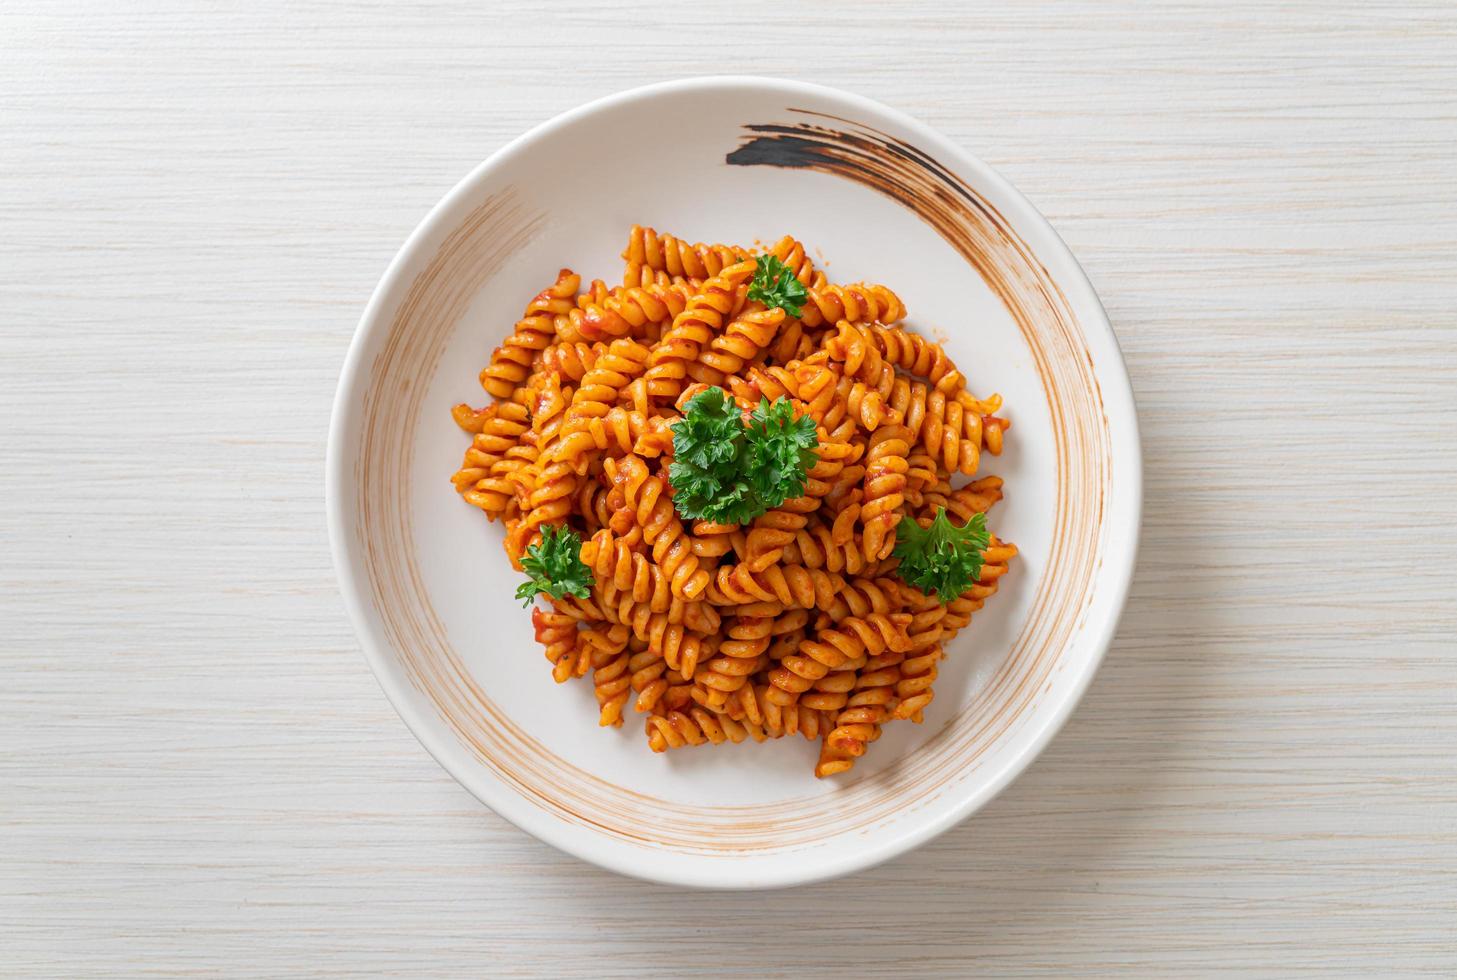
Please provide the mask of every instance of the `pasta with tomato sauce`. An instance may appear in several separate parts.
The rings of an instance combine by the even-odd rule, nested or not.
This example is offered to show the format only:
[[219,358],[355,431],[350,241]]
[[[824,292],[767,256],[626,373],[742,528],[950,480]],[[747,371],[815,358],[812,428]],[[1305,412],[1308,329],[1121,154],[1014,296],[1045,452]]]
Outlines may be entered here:
[[616,727],[637,714],[652,751],[798,735],[819,742],[817,777],[847,772],[893,720],[922,721],[947,644],[995,592],[1018,549],[987,531],[985,514],[1004,494],[1000,478],[977,475],[984,454],[999,455],[1007,427],[999,396],[976,397],[943,348],[905,325],[906,306],[892,289],[876,283],[832,284],[799,242],[787,236],[766,249],[695,243],[637,226],[629,234],[622,285],[609,287],[566,270],[536,295],[479,375],[489,404],[455,406],[453,418],[472,440],[452,481],[463,500],[504,526],[507,557],[527,578],[517,595],[531,605],[533,626],[556,682],[591,676],[602,726]]

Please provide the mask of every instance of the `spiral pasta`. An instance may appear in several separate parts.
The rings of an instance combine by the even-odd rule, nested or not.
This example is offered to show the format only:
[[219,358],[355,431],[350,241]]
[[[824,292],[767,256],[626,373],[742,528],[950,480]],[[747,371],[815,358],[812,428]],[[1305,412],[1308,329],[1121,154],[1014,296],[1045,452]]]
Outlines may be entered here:
[[707,571],[703,570],[669,498],[667,481],[651,474],[642,458],[629,454],[617,460],[609,460],[605,465],[605,474],[623,493],[624,500],[641,532],[643,542],[652,549],[652,559],[667,577],[673,595],[682,599],[694,599],[707,587],[709,579]]
[[811,287],[808,292],[809,301],[804,308],[802,322],[811,327],[847,320],[853,323],[895,323],[904,317],[906,310],[896,294],[884,286],[860,283],[847,286],[826,285],[817,288]]
[[[832,283],[798,240],[787,235],[761,250],[691,241],[636,225],[628,235],[621,285],[584,280],[567,268],[532,298],[478,377],[489,404],[454,406],[451,417],[470,440],[451,482],[462,499],[505,527],[505,549],[514,566],[530,565],[536,547],[566,528],[586,584],[566,598],[548,598],[531,612],[532,628],[557,683],[590,676],[601,727],[621,728],[628,715],[639,714],[652,752],[711,744],[761,742],[797,735],[820,744],[813,771],[821,778],[849,771],[892,721],[921,722],[932,708],[939,665],[954,637],[999,589],[1017,549],[991,534],[969,588],[945,599],[907,584],[896,542],[941,513],[957,528],[979,519],[1004,496],[1001,478],[977,475],[983,457],[1001,453],[1007,428],[999,396],[977,397],[943,346],[905,327],[906,305],[887,285]],[[674,430],[694,395],[720,387],[745,414],[780,399],[814,423],[813,455],[802,453],[803,482],[774,497],[779,503],[736,524],[682,517],[673,486]],[[757,276],[764,262],[786,273],[801,299],[770,306]]]
[[723,245],[692,244],[668,234],[660,235],[653,228],[634,225],[631,230],[628,244],[621,257],[627,262],[623,283],[629,287],[642,281],[643,271],[664,272],[676,279],[689,279],[704,280],[717,275],[726,267],[747,258],[749,253],[735,246]]
[[540,292],[528,305],[522,318],[506,341],[492,352],[489,365],[481,372],[480,379],[483,389],[498,399],[508,398],[527,376],[538,354],[546,349],[556,334],[555,316],[567,314],[574,306],[574,298],[580,278],[567,269],[562,269],[554,285]]
[[770,645],[773,626],[772,618],[739,615],[727,630],[714,658],[698,668],[694,679],[701,696],[694,698],[711,709],[722,710],[729,696],[745,684],[753,674],[760,672],[768,663],[766,652]]
[[726,377],[741,371],[745,364],[757,360],[773,340],[785,321],[786,315],[782,309],[745,309],[729,323],[722,333],[711,338],[707,349],[700,349],[697,363],[686,370],[696,380],[720,386]]
[[904,490],[907,484],[908,430],[898,425],[878,430],[873,437],[868,451],[864,487],[864,502],[861,506],[861,521],[863,529],[862,550],[867,561],[887,558],[894,546],[894,531],[903,516]]
[[863,756],[869,743],[879,738],[882,724],[891,719],[898,703],[898,686],[901,679],[900,665],[904,660],[906,651],[900,650],[869,658],[856,677],[853,691],[836,717],[835,726],[825,738],[815,775],[822,777],[845,771],[853,759]]
[[743,298],[738,289],[754,274],[754,262],[745,260],[727,267],[707,281],[674,319],[672,325],[653,349],[647,377],[649,393],[670,400],[676,399],[683,389],[689,366],[696,362],[703,348],[723,326],[726,319],[742,306]]
[[742,562],[736,565],[719,568],[706,593],[707,601],[714,605],[733,606],[757,602],[777,602],[786,608],[814,608],[821,604],[832,603],[837,590],[843,586],[843,579],[832,573],[797,565],[772,565],[755,573]]
[[610,627],[589,629],[579,633],[579,643],[587,650],[595,691],[599,706],[599,726],[618,726],[622,725],[622,709],[630,697],[632,679],[629,670],[630,657],[627,646],[630,634],[627,628],[619,624]]
[[646,604],[649,613],[668,613],[672,607],[673,594],[670,588],[669,577],[641,551],[641,533],[630,538],[615,536],[610,528],[601,528],[581,548],[581,559],[593,572],[599,581],[610,582],[620,593],[630,596],[633,603]]
[[588,341],[611,337],[630,336],[636,338],[657,339],[664,324],[670,322],[682,312],[694,295],[695,289],[684,280],[619,286],[583,305],[579,331]]

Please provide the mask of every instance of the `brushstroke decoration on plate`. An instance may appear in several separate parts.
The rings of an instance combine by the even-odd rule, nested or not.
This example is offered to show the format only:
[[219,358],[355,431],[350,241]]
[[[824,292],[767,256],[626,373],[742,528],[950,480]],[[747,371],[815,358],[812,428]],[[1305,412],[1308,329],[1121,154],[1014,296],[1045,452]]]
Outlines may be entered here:
[[[589,104],[528,132],[470,174],[425,219],[390,266],[364,313],[341,378],[330,436],[327,485],[331,538],[346,601],[371,664],[402,717],[440,763],[495,811],[554,846],[622,873],[700,887],[774,887],[834,876],[896,857],[975,811],[1025,767],[1068,717],[1111,641],[1136,557],[1141,479],[1135,408],[1117,345],[1098,300],[1070,253],[1031,205],[987,167],[922,125],[877,103],[822,87],[766,79],[716,78],[647,87]],[[590,274],[621,267],[624,231],[635,223],[671,231],[681,242],[738,242],[751,266],[791,232],[825,283],[887,283],[906,307],[903,325],[940,344],[977,399],[999,391],[1010,430],[994,468],[1007,496],[985,520],[998,539],[1017,542],[1016,556],[996,595],[948,645],[920,724],[896,720],[851,767],[823,769],[824,739],[746,737],[730,750],[647,751],[641,717],[620,728],[601,727],[603,705],[590,678],[557,686],[515,592],[525,579],[502,554],[506,529],[481,519],[445,477],[461,467],[462,438],[451,406],[482,401],[480,371],[522,318],[522,303],[556,283],[562,266]],[[684,414],[683,389],[705,382],[686,374],[677,393],[660,386],[643,418]],[[673,138],[650,147],[619,135],[671,119]],[[784,390],[788,414],[831,434],[802,399]],[[544,527],[562,522],[547,515],[515,549],[522,557]],[[580,342],[611,344],[596,323]],[[842,720],[834,711],[820,719],[832,732]]]

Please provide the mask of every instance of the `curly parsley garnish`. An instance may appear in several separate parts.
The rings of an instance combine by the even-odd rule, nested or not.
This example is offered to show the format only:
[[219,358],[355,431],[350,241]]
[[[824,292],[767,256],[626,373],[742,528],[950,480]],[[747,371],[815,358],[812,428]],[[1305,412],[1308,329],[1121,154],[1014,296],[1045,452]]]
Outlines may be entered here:
[[669,470],[675,508],[683,518],[740,525],[803,493],[807,469],[814,465],[818,442],[814,421],[807,416],[795,417],[790,402],[781,398],[771,404],[764,398],[745,423],[735,403],[720,388],[708,388],[687,402],[684,417],[673,424],[675,454]]
[[538,594],[544,593],[554,599],[562,599],[569,595],[585,598],[589,597],[594,580],[591,570],[581,561],[580,554],[582,543],[576,532],[561,526],[549,525],[543,528],[540,542],[529,546],[520,562],[529,580],[516,589],[516,597],[523,600],[523,605],[528,607]]
[[763,254],[756,258],[756,271],[747,294],[747,299],[760,301],[768,308],[778,307],[791,317],[800,317],[807,294],[806,288],[780,259],[771,254]]
[[903,520],[897,528],[897,540],[893,555],[901,560],[897,572],[904,581],[926,593],[935,592],[943,605],[954,600],[979,580],[984,561],[984,553],[991,543],[984,514],[975,513],[963,528],[949,522],[944,508],[939,508],[931,524],[923,529],[915,520]]

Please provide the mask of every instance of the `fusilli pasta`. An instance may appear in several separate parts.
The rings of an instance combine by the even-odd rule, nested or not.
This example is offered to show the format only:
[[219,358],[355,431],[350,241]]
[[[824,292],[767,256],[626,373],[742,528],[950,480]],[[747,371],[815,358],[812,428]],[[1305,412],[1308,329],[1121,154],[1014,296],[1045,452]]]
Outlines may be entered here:
[[[490,403],[480,409],[458,404],[452,416],[471,441],[452,480],[463,499],[506,527],[505,547],[514,566],[530,568],[536,548],[560,529],[576,533],[569,547],[585,569],[580,589],[532,610],[532,625],[557,683],[591,675],[601,726],[619,727],[629,713],[641,714],[652,751],[798,735],[821,742],[816,776],[847,772],[893,720],[923,720],[947,644],[996,591],[1017,548],[986,533],[960,595],[939,596],[906,582],[900,540],[941,517],[966,534],[1004,494],[999,477],[976,477],[983,454],[1000,454],[1007,425],[998,396],[977,398],[942,346],[906,328],[902,298],[882,284],[832,284],[798,241],[787,236],[761,251],[727,244],[702,244],[634,225],[625,250],[622,284],[588,283],[566,268],[532,300],[479,376]],[[728,393],[730,410],[747,414],[782,399],[815,435],[793,489],[734,523],[682,516],[674,488],[674,431],[692,399],[712,386]],[[768,260],[798,292],[765,296],[756,277]]]

